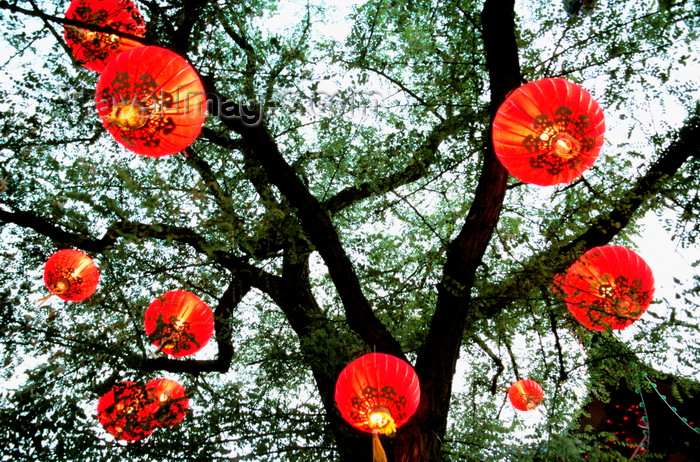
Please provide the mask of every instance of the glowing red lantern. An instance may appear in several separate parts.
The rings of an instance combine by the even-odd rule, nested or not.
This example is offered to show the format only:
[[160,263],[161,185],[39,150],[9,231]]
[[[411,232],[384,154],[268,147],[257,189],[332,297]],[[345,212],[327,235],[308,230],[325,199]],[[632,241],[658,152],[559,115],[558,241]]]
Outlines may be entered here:
[[529,379],[521,379],[514,383],[508,390],[508,396],[511,403],[516,409],[523,411],[529,411],[539,406],[544,396],[542,387],[536,381]]
[[565,301],[568,309],[577,320],[591,330],[622,329],[630,325],[644,313],[653,299],[654,287],[653,273],[647,264],[636,252],[621,246],[603,246],[590,249],[569,268],[560,285],[560,289],[564,292]]
[[50,292],[67,301],[81,301],[91,296],[96,290],[99,280],[99,270],[90,257],[82,252],[71,249],[64,249],[55,253],[47,260],[44,270],[44,282]]
[[99,79],[96,92],[97,110],[107,131],[128,150],[144,156],[159,157],[178,153],[188,147],[200,134],[206,115],[206,97],[203,86],[196,71],[184,58],[169,50],[153,46],[134,48],[121,54],[106,66]]
[[381,460],[378,455],[383,453],[378,437],[378,433],[391,435],[415,413],[420,400],[420,387],[418,378],[412,367],[404,361],[393,356],[381,353],[369,353],[355,360],[343,369],[336,383],[335,399],[342,417],[355,428],[373,434],[373,443],[375,460]]
[[[135,4],[130,0],[73,0],[66,13],[66,18],[83,22],[87,24],[111,28],[117,31],[140,37],[145,37],[145,23]],[[64,37],[75,59],[86,68],[96,72],[102,72],[106,64],[120,53],[142,45],[138,41],[113,34],[92,31],[67,24],[64,28]]]
[[152,433],[155,427],[152,416],[147,408],[148,396],[144,387],[133,382],[123,382],[114,385],[110,390],[99,398],[97,408],[98,419],[106,431],[118,439],[129,441],[136,441]]
[[148,410],[153,417],[154,425],[159,427],[175,425],[183,420],[189,407],[189,400],[186,396],[186,392],[185,387],[173,380],[163,378],[150,381],[145,386],[148,396],[149,401]]
[[145,312],[144,324],[146,332],[153,344],[166,354],[178,357],[190,355],[202,349],[211,338],[214,330],[214,320],[211,308],[195,295],[187,291],[177,290],[166,293],[152,302]]
[[593,165],[603,144],[605,127],[603,111],[587,90],[569,81],[559,78],[547,78],[525,84],[511,93],[499,109],[493,122],[492,133],[494,149],[500,161],[509,172],[523,182],[545,186],[569,182],[578,177],[587,169]]

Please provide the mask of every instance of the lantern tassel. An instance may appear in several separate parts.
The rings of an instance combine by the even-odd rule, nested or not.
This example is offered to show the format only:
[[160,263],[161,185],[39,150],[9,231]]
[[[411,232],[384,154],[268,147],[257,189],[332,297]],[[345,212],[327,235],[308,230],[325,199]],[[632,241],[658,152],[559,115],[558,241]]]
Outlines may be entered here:
[[35,302],[38,307],[42,307],[53,295],[54,294],[50,294],[40,298]]
[[373,462],[388,462],[386,454],[383,448],[380,440],[378,435],[378,431],[374,429],[372,438],[373,452]]

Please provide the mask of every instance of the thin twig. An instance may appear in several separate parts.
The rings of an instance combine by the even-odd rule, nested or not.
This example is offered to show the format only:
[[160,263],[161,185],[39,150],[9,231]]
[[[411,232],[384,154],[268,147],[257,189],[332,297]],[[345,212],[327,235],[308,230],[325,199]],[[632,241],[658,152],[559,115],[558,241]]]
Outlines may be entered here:
[[499,376],[503,372],[504,368],[503,362],[501,360],[489,347],[485,342],[476,335],[471,335],[469,338],[475,342],[480,348],[486,352],[489,357],[493,360],[497,367],[497,371],[494,375],[492,379],[491,388],[491,394],[495,395],[497,391],[497,384]]

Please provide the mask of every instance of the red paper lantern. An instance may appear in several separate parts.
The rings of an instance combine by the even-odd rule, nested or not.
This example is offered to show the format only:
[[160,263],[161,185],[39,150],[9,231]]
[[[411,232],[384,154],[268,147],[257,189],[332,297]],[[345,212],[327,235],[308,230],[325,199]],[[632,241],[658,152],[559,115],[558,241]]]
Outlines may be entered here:
[[508,396],[511,403],[516,409],[523,411],[529,411],[539,406],[544,396],[542,387],[536,381],[529,379],[521,379],[514,383],[508,390]]
[[71,249],[64,249],[55,253],[47,260],[44,270],[44,282],[50,292],[67,301],[81,301],[91,296],[96,290],[99,280],[99,270],[90,257],[82,252]]
[[133,382],[123,382],[115,385],[106,393],[99,398],[97,408],[98,419],[106,431],[118,439],[129,441],[136,441],[152,433],[155,428],[151,412],[147,409],[148,395],[144,387]]
[[169,50],[153,46],[134,48],[119,55],[106,66],[99,79],[96,92],[97,109],[104,126],[113,137],[128,150],[144,156],[159,157],[178,153],[188,147],[200,134],[206,115],[206,97],[203,86],[196,71],[184,58]]
[[579,322],[592,330],[622,329],[630,325],[644,313],[653,299],[654,281],[651,270],[644,260],[632,250],[619,246],[602,246],[590,249],[569,268],[560,285],[568,309]]
[[186,392],[185,387],[173,380],[163,378],[150,381],[145,386],[149,399],[149,405],[148,410],[153,417],[154,425],[159,427],[175,425],[183,420],[189,407],[189,400],[186,396]]
[[211,308],[195,295],[187,291],[177,290],[166,293],[152,302],[145,312],[144,326],[147,334],[153,343],[162,351],[167,354],[178,357],[190,355],[202,349],[211,338],[214,330],[214,320]]
[[578,177],[587,169],[593,165],[603,144],[605,127],[603,111],[587,90],[569,81],[559,78],[547,78],[525,84],[511,93],[499,109],[493,122],[492,133],[494,149],[500,161],[509,172],[523,182],[545,186],[569,182]]
[[363,431],[371,433],[376,432],[390,434],[408,420],[417,409],[420,399],[420,389],[418,377],[412,367],[404,361],[391,355],[379,353],[369,353],[355,360],[343,369],[336,383],[335,400],[344,419],[353,426]]
[[[111,28],[118,31],[141,37],[145,37],[145,23],[135,4],[130,0],[73,0],[66,13],[66,18],[83,22],[87,24]],[[67,24],[64,28],[64,37],[75,59],[86,68],[96,72],[102,72],[107,63],[120,53],[142,45],[138,41],[113,34],[92,31]]]

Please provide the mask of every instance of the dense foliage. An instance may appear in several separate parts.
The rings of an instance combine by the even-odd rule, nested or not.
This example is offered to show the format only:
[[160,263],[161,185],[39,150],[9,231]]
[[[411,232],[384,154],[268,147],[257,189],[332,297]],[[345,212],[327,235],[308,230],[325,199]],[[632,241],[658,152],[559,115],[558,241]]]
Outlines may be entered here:
[[[684,398],[699,392],[698,284],[674,288],[668,300],[660,296],[642,319],[622,333],[588,333],[572,319],[550,282],[589,247],[611,243],[633,247],[650,237],[639,224],[644,216],[661,216],[682,249],[694,246],[699,235],[700,119],[698,83],[700,6],[697,0],[598,0],[591,16],[568,16],[561,2],[496,0],[365,1],[348,8],[320,2],[145,0],[137,2],[148,22],[145,41],[185,55],[202,77],[212,109],[201,137],[185,153],[163,158],[142,158],[119,147],[100,124],[92,101],[98,75],[73,63],[63,40],[65,2],[0,0],[2,39],[0,43],[0,362],[0,460],[102,460],[369,460],[370,438],[349,428],[332,402],[335,379],[346,364],[366,352],[379,351],[406,358],[415,365],[424,395],[415,418],[384,443],[394,460],[507,460],[511,459],[614,460],[630,457],[629,448],[598,428],[579,425],[589,402],[605,402],[620,387],[652,392],[652,383],[670,383],[682,415]],[[606,143],[596,165],[571,184],[545,188],[519,183],[498,164],[490,143],[490,121],[507,94],[525,82],[557,75],[586,87],[606,111]],[[170,377],[187,386],[191,407],[184,422],[129,445],[112,439],[96,422],[96,402],[115,382],[149,380]],[[216,311],[216,339],[192,359],[172,359],[156,352],[143,331],[143,311],[155,297],[177,288],[195,293]],[[93,256],[102,273],[98,290],[89,300],[75,304],[46,296],[41,273],[46,259],[60,248],[77,248]],[[545,388],[545,404],[525,415],[506,403],[506,389],[518,378],[534,378]],[[216,104],[227,99],[242,103],[227,117]]]

